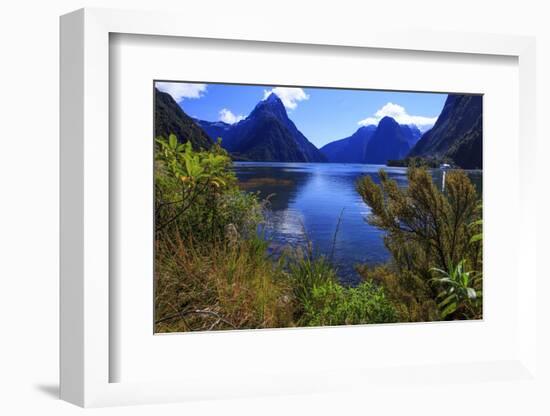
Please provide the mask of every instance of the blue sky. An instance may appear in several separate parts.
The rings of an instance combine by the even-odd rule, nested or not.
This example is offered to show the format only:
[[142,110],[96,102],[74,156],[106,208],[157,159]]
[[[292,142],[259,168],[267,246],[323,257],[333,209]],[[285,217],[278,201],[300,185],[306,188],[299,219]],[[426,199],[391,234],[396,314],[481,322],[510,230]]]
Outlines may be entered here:
[[210,121],[221,120],[232,124],[247,116],[259,101],[265,98],[272,92],[276,93],[283,102],[290,117],[302,133],[316,146],[320,147],[332,141],[347,137],[357,130],[361,125],[376,124],[384,115],[392,116],[401,124],[416,124],[423,132],[431,127],[442,109],[447,95],[443,94],[316,88],[235,85],[231,84],[209,84],[170,82],[158,82],[154,85],[161,90],[170,93],[186,113],[192,117]]

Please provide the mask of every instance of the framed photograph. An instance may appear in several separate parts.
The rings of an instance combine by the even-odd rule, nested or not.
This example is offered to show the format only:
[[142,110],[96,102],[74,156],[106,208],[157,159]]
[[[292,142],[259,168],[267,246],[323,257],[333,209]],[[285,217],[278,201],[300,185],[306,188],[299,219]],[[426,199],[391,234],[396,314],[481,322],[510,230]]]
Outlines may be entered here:
[[389,383],[429,390],[431,383],[465,383],[494,395],[491,382],[536,383],[535,217],[529,213],[537,200],[528,169],[535,159],[535,51],[533,38],[497,35],[386,31],[374,28],[328,35],[321,29],[278,31],[275,26],[252,27],[245,36],[234,34],[228,24],[206,29],[193,21],[181,28],[178,15],[86,9],[61,17],[61,397],[81,407],[353,390],[383,391]]

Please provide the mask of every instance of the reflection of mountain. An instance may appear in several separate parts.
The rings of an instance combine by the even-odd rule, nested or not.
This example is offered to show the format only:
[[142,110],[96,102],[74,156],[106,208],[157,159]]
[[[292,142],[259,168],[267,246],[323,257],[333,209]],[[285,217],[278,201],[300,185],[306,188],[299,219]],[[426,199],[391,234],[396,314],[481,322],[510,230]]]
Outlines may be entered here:
[[392,117],[384,117],[377,126],[371,125],[360,128],[350,137],[332,142],[324,146],[321,151],[327,158],[330,162],[343,163],[364,163],[385,164],[388,160],[399,159],[405,156],[420,138],[421,133],[416,126],[400,125]]
[[167,93],[155,89],[154,123],[155,137],[162,136],[166,138],[171,134],[175,134],[180,142],[190,141],[195,149],[210,148],[212,143],[208,135],[198,126],[194,122],[181,108],[173,98]]
[[287,245],[304,247],[308,242],[306,224],[304,214],[296,205],[311,184],[312,178],[312,172],[302,166],[295,168],[290,164],[283,166],[252,166],[240,165],[236,167],[236,172],[241,188],[253,192],[258,192],[261,199],[268,198],[269,201],[262,230],[265,234],[266,239],[270,241],[270,248],[275,252],[281,253]]
[[222,146],[237,157],[244,159],[256,161],[307,162],[325,162],[326,158],[297,128],[293,122],[289,119],[283,104],[275,94],[271,94],[267,99],[259,102],[247,118],[233,125],[196,120],[197,124],[207,131],[212,139],[222,138]]
[[426,132],[410,152],[410,156],[417,156],[443,158],[450,158],[460,167],[468,169],[482,168],[482,95],[463,95],[449,94],[442,111],[432,129]]

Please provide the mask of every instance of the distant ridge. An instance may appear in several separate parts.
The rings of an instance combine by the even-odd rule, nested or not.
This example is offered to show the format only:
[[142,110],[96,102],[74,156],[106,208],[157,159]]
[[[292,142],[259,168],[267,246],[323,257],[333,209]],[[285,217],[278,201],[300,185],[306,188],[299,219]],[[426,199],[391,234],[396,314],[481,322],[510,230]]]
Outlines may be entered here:
[[392,117],[384,117],[377,126],[371,125],[360,127],[352,136],[329,143],[320,149],[330,162],[341,163],[361,163],[384,164],[389,160],[400,159],[406,155],[419,139],[421,135],[420,131],[416,126],[400,125]]
[[221,121],[212,122],[198,119],[193,119],[196,124],[203,129],[204,132],[209,136],[211,140],[215,141],[219,138],[222,138],[224,143],[224,147],[230,143],[231,137],[232,125]]
[[331,142],[327,144],[320,149],[330,163],[364,163],[366,156],[366,152],[367,146],[372,136],[376,130],[376,126],[371,125],[361,127],[349,137]]

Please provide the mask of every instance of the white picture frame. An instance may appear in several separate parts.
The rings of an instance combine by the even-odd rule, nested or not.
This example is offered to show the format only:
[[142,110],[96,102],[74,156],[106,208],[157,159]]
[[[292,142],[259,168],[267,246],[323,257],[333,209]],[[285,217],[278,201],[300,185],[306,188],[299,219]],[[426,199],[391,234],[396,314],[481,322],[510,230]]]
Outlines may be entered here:
[[[535,40],[528,37],[464,33],[434,33],[428,30],[388,30],[365,28],[329,33],[321,27],[311,26],[307,32],[290,27],[281,32],[275,23],[241,25],[237,30],[228,22],[205,26],[196,18],[181,26],[182,17],[176,14],[98,9],[83,9],[61,17],[61,337],[60,341],[61,379],[60,398],[81,406],[101,406],[279,394],[315,393],[392,383],[397,379],[403,384],[414,383],[427,388],[430,383],[447,381],[442,372],[452,372],[454,380],[481,385],[487,380],[538,383],[536,354],[537,342],[536,297],[536,218],[532,213],[537,200],[534,185],[527,172],[536,157],[535,104],[536,83],[535,70]],[[110,369],[117,357],[110,348],[110,312],[113,300],[109,295],[112,261],[109,250],[110,228],[110,172],[113,168],[109,153],[110,113],[109,39],[111,34],[122,34],[261,42],[276,42],[282,45],[291,44],[433,52],[444,54],[498,55],[517,58],[519,70],[519,205],[517,263],[510,268],[510,274],[523,273],[517,295],[518,345],[506,360],[460,363],[450,360],[436,365],[419,362],[416,366],[399,369],[384,367],[335,368],[318,373],[282,372],[260,380],[243,380],[229,384],[232,375],[220,375],[219,380],[190,378],[176,381],[112,382]],[[408,326],[405,331],[414,332],[414,327]],[[275,332],[272,337],[283,336]]]

